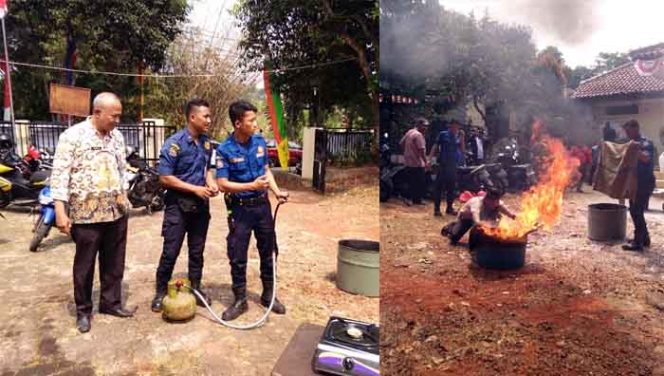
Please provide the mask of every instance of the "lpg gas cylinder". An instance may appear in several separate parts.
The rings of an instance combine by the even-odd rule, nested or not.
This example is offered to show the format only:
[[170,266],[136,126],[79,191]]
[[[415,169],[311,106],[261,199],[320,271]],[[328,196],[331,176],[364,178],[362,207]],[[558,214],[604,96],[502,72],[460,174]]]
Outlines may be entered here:
[[168,291],[167,296],[164,297],[162,304],[162,316],[165,321],[184,321],[192,319],[196,312],[196,300],[190,289],[191,285],[189,280],[184,278],[176,278],[168,282]]

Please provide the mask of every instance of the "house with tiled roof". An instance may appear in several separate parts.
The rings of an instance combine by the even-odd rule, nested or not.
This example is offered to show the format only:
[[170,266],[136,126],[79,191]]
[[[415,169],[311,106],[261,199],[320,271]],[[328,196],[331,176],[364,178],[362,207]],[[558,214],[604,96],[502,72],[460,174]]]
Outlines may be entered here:
[[630,51],[629,56],[631,61],[611,70],[582,81],[571,97],[576,100],[590,106],[592,110],[593,122],[599,136],[599,129],[608,122],[616,131],[621,131],[621,126],[626,120],[635,119],[641,124],[642,134],[652,140],[659,151],[664,151],[664,43]]

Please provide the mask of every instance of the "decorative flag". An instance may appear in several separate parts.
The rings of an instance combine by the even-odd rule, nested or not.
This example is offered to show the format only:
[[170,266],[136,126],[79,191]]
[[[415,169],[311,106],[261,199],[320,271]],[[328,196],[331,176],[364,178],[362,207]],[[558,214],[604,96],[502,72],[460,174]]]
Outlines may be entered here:
[[661,59],[645,60],[637,60],[634,62],[634,66],[637,72],[640,76],[651,76],[658,73],[664,66],[664,60],[660,58]]
[[270,86],[270,72],[265,69],[263,73],[265,94],[268,107],[271,124],[277,146],[278,156],[282,170],[288,170],[288,159],[289,154],[288,149],[288,141],[285,130],[285,126],[283,118],[283,109],[279,93],[277,89]]
[[10,79],[7,78],[10,73],[9,68],[7,61],[3,61],[1,69],[2,69],[4,81],[4,107],[3,120],[7,122],[11,122],[11,100],[10,102],[11,88]]
[[4,18],[8,11],[7,6],[7,0],[0,0],[0,18]]

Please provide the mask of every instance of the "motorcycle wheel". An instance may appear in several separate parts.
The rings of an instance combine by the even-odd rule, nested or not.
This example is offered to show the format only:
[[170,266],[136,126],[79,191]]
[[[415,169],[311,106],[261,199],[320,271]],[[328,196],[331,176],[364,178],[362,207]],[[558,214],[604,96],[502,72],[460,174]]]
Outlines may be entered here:
[[35,230],[34,234],[29,246],[29,250],[32,252],[36,252],[38,247],[44,238],[47,237],[52,225],[50,224],[46,224],[43,222],[43,218],[40,218]]

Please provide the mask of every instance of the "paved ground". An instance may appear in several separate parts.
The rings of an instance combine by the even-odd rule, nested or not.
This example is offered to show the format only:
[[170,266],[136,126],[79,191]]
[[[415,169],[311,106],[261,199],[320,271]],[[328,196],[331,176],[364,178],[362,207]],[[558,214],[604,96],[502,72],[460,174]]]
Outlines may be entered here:
[[[382,369],[385,374],[410,375],[664,375],[664,231],[664,214],[661,210],[662,200],[653,199],[650,205],[654,210],[646,214],[654,246],[643,254],[623,251],[619,245],[601,244],[587,240],[587,204],[613,201],[598,193],[570,193],[565,196],[564,212],[559,225],[550,233],[538,232],[529,237],[526,268],[511,272],[488,271],[473,266],[467,248],[450,246],[440,235],[440,228],[453,217],[433,218],[431,203],[424,207],[407,207],[395,200],[381,205],[381,339]],[[506,198],[510,207],[519,207],[515,196]],[[633,230],[628,218],[628,234]]]
[[[146,215],[141,209],[131,215],[124,287],[127,307],[139,306],[134,319],[121,319],[103,315],[94,315],[91,332],[81,335],[76,331],[71,272],[74,252],[73,243],[54,229],[38,253],[29,253],[28,246],[31,236],[31,218],[26,211],[3,211],[8,220],[0,220],[0,277],[5,285],[0,290],[0,375],[99,375],[198,374],[215,375],[268,375],[296,329],[304,321],[323,325],[332,314],[374,322],[378,321],[379,300],[343,293],[335,287],[337,241],[346,238],[379,239],[377,188],[359,188],[347,194],[325,197],[306,191],[293,192],[293,201],[280,210],[277,228],[280,248],[279,271],[279,295],[290,311],[284,316],[272,316],[264,327],[253,331],[241,332],[228,329],[210,321],[206,310],[199,308],[196,319],[185,324],[168,324],[148,308],[154,292],[154,275],[161,250],[160,230],[163,214]],[[205,254],[204,284],[212,294],[214,309],[219,313],[231,302],[230,273],[225,251],[226,221],[221,201],[218,197],[212,204],[213,216]],[[245,319],[256,319],[264,311],[257,304],[260,287],[257,250],[251,241],[249,272],[250,310]],[[178,261],[176,273],[186,272],[187,256],[185,250]],[[95,283],[95,306],[98,301],[98,279]]]

